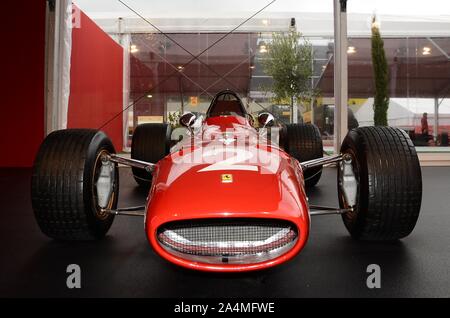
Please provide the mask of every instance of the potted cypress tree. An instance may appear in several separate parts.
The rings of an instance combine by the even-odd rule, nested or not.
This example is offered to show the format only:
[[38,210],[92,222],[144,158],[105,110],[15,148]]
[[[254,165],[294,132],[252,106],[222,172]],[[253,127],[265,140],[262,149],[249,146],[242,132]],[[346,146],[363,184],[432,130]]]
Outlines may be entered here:
[[388,126],[388,121],[387,116],[389,104],[389,77],[388,66],[384,46],[384,42],[380,34],[379,26],[376,20],[375,14],[372,19],[372,28],[371,47],[372,61],[374,76],[375,91],[374,98],[374,103],[373,107],[374,111],[374,126]]

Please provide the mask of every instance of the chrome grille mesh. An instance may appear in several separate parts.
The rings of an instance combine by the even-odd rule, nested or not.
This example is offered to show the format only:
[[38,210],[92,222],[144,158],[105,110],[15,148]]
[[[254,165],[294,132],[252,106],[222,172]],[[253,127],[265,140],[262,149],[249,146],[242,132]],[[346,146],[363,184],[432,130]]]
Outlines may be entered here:
[[181,255],[185,258],[213,263],[225,262],[236,263],[258,262],[277,257],[291,248],[297,239],[297,233],[294,225],[287,221],[268,219],[209,219],[207,220],[193,220],[168,223],[159,228],[157,235],[159,241],[164,248],[173,254]]

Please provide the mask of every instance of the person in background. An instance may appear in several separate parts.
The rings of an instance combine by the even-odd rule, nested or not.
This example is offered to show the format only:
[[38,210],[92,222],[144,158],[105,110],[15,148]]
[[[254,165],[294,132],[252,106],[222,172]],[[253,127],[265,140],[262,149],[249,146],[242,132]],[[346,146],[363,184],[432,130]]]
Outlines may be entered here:
[[427,112],[424,112],[421,121],[421,132],[423,136],[428,138],[428,129],[429,129],[428,125]]

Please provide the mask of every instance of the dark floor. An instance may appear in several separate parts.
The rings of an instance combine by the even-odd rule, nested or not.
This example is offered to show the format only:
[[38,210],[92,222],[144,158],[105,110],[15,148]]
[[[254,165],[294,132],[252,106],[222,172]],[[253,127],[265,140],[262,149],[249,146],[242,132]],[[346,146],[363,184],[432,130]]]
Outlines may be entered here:
[[[318,216],[313,218],[310,239],[305,249],[291,262],[266,271],[243,274],[210,274],[185,270],[170,264],[157,256],[150,248],[145,237],[141,218],[117,217],[107,237],[100,241],[71,244],[52,241],[41,234],[34,220],[30,204],[29,191],[30,170],[0,170],[0,296],[7,297],[15,296],[62,297],[70,296],[133,297],[329,297],[450,297],[450,168],[431,168],[423,168],[424,192],[421,216],[415,230],[411,236],[394,244],[371,244],[354,241],[348,235],[339,216]],[[335,171],[327,168],[319,185],[309,193],[311,203],[336,204]],[[145,197],[136,187],[127,168],[122,168],[121,173],[121,205],[141,204]],[[82,272],[82,289],[69,291],[66,286],[66,266],[73,263],[80,264]],[[367,264],[378,263],[381,267],[381,289],[371,290],[366,287]]]

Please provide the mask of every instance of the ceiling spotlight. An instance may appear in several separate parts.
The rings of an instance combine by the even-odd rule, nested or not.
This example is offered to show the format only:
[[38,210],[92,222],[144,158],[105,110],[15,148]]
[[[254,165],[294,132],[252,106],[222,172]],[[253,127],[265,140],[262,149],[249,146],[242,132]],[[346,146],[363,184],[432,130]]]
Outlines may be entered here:
[[147,98],[152,98],[153,97],[150,93],[149,95],[148,93]]
[[431,48],[429,47],[423,47],[422,55],[430,55],[431,53]]
[[349,46],[347,52],[347,54],[352,54],[356,53],[356,50],[354,46]]
[[176,67],[178,68],[177,69],[180,71],[184,69],[185,68],[181,65],[180,65]]
[[139,50],[136,45],[131,45],[130,48],[130,52],[133,53],[137,53]]
[[255,65],[250,65],[250,69],[255,69]]

